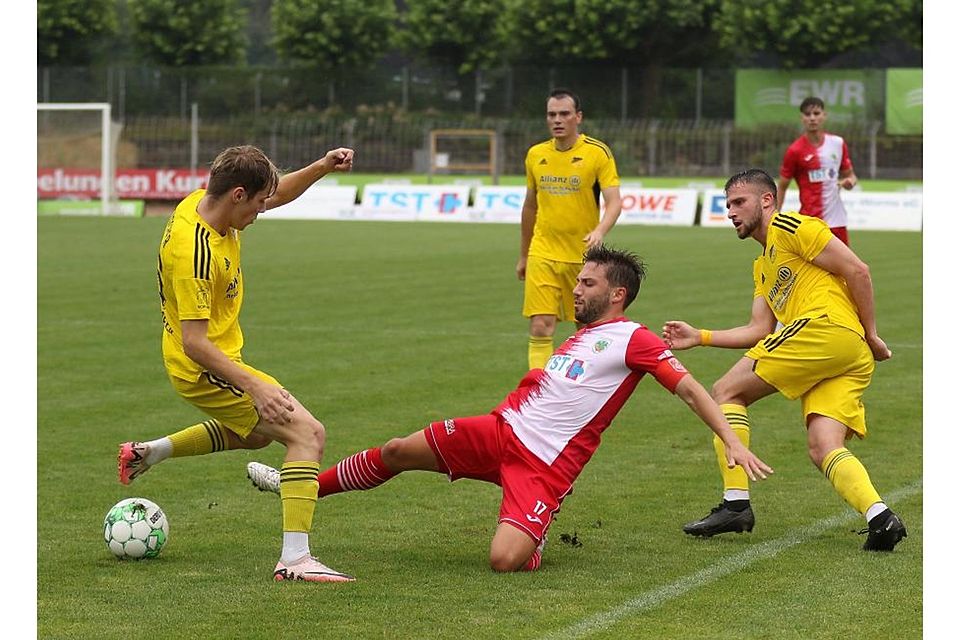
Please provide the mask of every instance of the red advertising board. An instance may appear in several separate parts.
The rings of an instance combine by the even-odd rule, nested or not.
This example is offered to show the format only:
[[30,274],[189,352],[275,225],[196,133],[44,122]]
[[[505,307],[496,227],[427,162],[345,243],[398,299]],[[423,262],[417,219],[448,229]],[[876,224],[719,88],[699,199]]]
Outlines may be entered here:
[[[114,188],[116,197],[122,199],[159,200],[179,200],[198,188],[205,186],[209,174],[205,172],[192,172],[188,169],[121,169],[116,172]],[[37,185],[39,199],[74,198],[85,199],[99,197],[100,189],[100,176],[98,171],[89,169],[51,168],[38,168]]]

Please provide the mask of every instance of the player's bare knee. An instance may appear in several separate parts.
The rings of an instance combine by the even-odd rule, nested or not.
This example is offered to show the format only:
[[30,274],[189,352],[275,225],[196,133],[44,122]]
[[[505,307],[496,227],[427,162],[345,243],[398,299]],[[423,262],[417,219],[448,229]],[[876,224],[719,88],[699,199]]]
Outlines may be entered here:
[[724,404],[730,402],[729,391],[728,392],[729,387],[725,384],[722,378],[714,383],[711,389],[711,396],[717,404]]
[[808,443],[808,455],[813,465],[820,469],[822,462],[830,451],[818,443]]
[[406,438],[394,438],[385,443],[381,448],[381,458],[385,465],[390,469],[395,471],[404,469],[409,457],[407,453],[406,442]]
[[523,568],[529,559],[529,556],[523,557],[523,553],[518,553],[514,550],[508,550],[506,551],[491,551],[490,558],[490,566],[493,571],[498,572],[513,572],[518,571]]
[[307,422],[307,428],[311,438],[318,449],[321,454],[325,444],[325,427],[320,421],[310,416]]

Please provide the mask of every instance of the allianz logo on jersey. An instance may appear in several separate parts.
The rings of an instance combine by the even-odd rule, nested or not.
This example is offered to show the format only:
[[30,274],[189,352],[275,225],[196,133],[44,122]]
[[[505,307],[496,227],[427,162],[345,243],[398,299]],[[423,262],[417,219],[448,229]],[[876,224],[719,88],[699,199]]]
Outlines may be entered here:
[[545,367],[545,371],[558,374],[575,381],[579,381],[585,373],[585,364],[583,360],[575,358],[569,355],[554,354],[548,361]]

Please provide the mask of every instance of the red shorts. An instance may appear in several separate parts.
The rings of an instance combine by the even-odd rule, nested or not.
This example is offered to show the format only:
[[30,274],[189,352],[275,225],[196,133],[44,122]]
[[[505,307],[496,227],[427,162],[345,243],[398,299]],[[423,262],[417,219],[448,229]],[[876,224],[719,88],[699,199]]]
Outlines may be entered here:
[[571,482],[560,477],[549,466],[534,455],[518,440],[511,428],[498,414],[451,419],[432,423],[424,431],[428,443],[439,460],[442,469],[451,479],[468,478],[490,482],[502,487],[502,497],[498,522],[507,523],[526,533],[537,543],[541,542],[563,500],[572,490]]

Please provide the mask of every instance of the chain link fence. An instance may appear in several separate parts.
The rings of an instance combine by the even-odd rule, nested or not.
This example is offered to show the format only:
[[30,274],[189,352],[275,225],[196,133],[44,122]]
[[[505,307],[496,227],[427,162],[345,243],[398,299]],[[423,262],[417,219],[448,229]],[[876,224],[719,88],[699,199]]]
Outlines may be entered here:
[[[222,148],[238,144],[253,144],[263,148],[281,169],[295,169],[308,164],[335,146],[349,146],[357,150],[355,171],[366,173],[426,173],[426,151],[431,129],[488,128],[498,132],[499,174],[523,175],[523,160],[530,145],[550,138],[545,122],[540,119],[450,119],[403,116],[375,112],[352,117],[307,116],[201,119],[195,128],[182,118],[128,117],[123,125],[118,152],[118,168],[191,167],[193,148],[200,163],[208,163]],[[730,120],[669,120],[647,119],[622,122],[618,120],[585,120],[581,130],[606,142],[613,150],[621,176],[626,179],[655,176],[723,177],[748,167],[760,167],[776,175],[786,147],[800,132],[796,126],[771,127],[750,131],[737,131]],[[857,172],[862,178],[922,180],[922,136],[883,136],[877,123],[851,127],[843,131]]]
[[[499,173],[521,175],[526,148],[549,137],[543,114],[545,94],[554,86],[572,86],[582,96],[585,119],[581,130],[606,142],[613,149],[622,177],[664,176],[721,177],[750,166],[776,172],[787,145],[800,134],[799,119],[781,126],[745,131],[733,127],[735,69],[661,69],[583,65],[560,68],[510,67],[463,76],[450,69],[387,61],[372,70],[323,73],[305,68],[259,68],[243,67],[168,69],[146,67],[38,68],[38,102],[109,102],[122,129],[117,168],[191,167],[192,162],[208,163],[223,147],[245,143],[260,145],[282,169],[301,167],[334,146],[345,145],[357,149],[356,171],[384,173],[424,172],[429,131],[441,128],[493,129],[498,133]],[[882,131],[883,114],[868,114],[869,121],[845,126],[838,132],[846,138],[858,175],[864,178],[922,179],[922,136],[891,136]],[[190,120],[196,110],[200,121]]]

